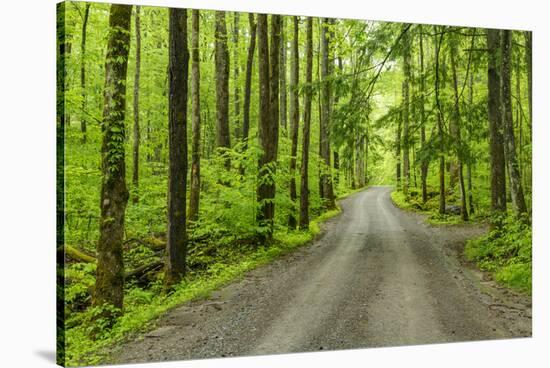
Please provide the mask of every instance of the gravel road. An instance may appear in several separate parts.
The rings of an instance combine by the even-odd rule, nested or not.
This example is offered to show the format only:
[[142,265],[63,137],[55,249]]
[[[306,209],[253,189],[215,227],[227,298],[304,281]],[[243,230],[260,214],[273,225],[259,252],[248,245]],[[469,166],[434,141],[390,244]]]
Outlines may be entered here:
[[391,187],[373,187],[341,200],[342,214],[326,222],[321,236],[310,244],[270,264],[250,272],[242,279],[214,293],[209,299],[185,304],[166,314],[158,323],[156,329],[116,349],[109,361],[115,363],[194,359],[233,356],[453,342],[531,336],[531,310],[530,299],[498,287],[484,275],[462,260],[459,253],[466,239],[480,234],[485,230],[478,226],[456,226],[438,227],[426,225],[422,216],[397,209],[390,199]]

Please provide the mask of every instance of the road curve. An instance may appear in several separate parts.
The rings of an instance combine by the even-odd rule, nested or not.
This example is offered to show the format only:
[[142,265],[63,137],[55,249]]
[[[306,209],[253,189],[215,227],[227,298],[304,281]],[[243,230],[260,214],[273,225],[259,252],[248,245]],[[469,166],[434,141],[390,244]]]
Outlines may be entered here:
[[531,336],[530,310],[508,306],[481,291],[478,284],[470,277],[449,247],[450,242],[463,242],[472,232],[441,229],[425,225],[420,216],[402,211],[394,206],[390,199],[391,187],[372,187],[340,201],[343,214],[328,221],[323,228],[324,235],[309,245],[270,264],[248,273],[245,278],[214,293],[210,299],[186,304],[168,313],[158,324],[158,328],[139,339],[125,344],[112,355],[111,362],[120,363],[207,358],[233,356],[437,343]]

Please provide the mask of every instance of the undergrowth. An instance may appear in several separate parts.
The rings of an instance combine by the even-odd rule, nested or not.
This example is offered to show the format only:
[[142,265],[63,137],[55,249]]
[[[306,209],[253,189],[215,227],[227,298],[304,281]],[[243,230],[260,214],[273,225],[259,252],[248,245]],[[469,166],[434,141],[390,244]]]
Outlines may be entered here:
[[466,257],[471,260],[476,262],[482,270],[489,271],[498,282],[510,288],[531,294],[532,280],[532,228],[527,222],[514,215],[509,215],[502,220],[501,226],[496,227],[487,234],[475,239],[468,241],[465,250]]
[[[309,231],[289,231],[281,229],[275,232],[273,242],[269,246],[249,247],[246,253],[242,248],[234,251],[233,257],[217,259],[200,272],[189,272],[185,279],[169,294],[162,294],[162,282],[160,278],[145,289],[135,286],[129,286],[125,293],[125,313],[112,324],[97,318],[103,311],[97,308],[90,307],[73,315],[66,323],[66,343],[65,350],[67,366],[92,365],[101,363],[109,353],[110,348],[128,339],[153,328],[158,317],[183,303],[208,296],[211,292],[240,277],[249,271],[289,252],[311,241],[320,231],[320,223],[340,213],[340,208],[325,212],[310,222]],[[93,285],[93,274],[95,265],[85,265],[81,264],[72,268],[70,276],[80,281],[78,286],[73,289],[69,298],[85,297]],[[342,198],[354,192],[345,193]]]

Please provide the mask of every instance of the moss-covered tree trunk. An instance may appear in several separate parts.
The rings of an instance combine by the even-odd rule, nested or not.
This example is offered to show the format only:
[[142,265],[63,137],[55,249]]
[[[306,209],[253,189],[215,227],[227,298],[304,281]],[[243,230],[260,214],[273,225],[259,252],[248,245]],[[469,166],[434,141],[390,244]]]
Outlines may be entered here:
[[[243,106],[242,141],[243,139],[243,150],[246,151],[248,146],[248,142],[250,125],[250,106],[251,96],[252,76],[254,57],[256,42],[256,38],[257,26],[254,18],[254,14],[250,13],[248,17],[249,23],[250,38],[248,47],[247,60],[245,75],[244,97]],[[241,166],[240,171],[241,175],[245,174],[244,166]]]
[[86,143],[87,139],[87,122],[85,117],[86,105],[86,51],[87,29],[90,8],[91,4],[86,2],[83,18],[82,28],[81,35],[81,60],[80,64],[81,70],[80,76],[81,92],[81,96],[82,100],[81,105],[82,110],[81,119],[81,123],[82,143]]
[[304,116],[302,144],[301,173],[300,206],[300,212],[299,225],[300,229],[307,229],[309,226],[309,189],[308,172],[309,156],[310,134],[312,95],[311,82],[312,84],[313,55],[313,26],[312,17],[307,17],[306,44],[306,83],[304,101]]
[[124,270],[122,248],[125,211],[128,199],[128,192],[125,181],[125,125],[127,69],[130,46],[130,34],[132,6],[124,5],[111,5],[109,20],[109,32],[105,68],[104,107],[103,111],[102,132],[103,137],[101,150],[102,162],[102,178],[100,202],[101,211],[100,220],[100,232],[97,248],[97,259],[96,280],[93,303],[96,307],[107,304],[122,310],[123,302]]
[[290,199],[293,206],[290,212],[288,224],[290,229],[295,229],[297,225],[297,206],[296,169],[299,127],[299,95],[298,91],[299,77],[299,21],[297,16],[293,16],[293,37],[291,45],[290,76],[290,83],[289,87],[290,97],[290,103],[289,107],[291,147],[290,168],[290,183],[289,187],[290,193]]
[[[426,88],[425,84],[424,57],[423,32],[422,26],[420,24],[419,29],[419,45],[420,67],[420,124],[421,146],[423,148],[425,148],[426,142],[426,125],[425,102]],[[421,161],[421,182],[422,202],[425,203],[427,202],[427,178],[428,172],[429,162],[425,157]]]
[[134,124],[133,127],[133,169],[132,182],[134,189],[133,203],[137,203],[139,200],[139,160],[140,138],[140,121],[139,98],[141,63],[141,36],[140,13],[140,6],[136,6],[135,17],[136,50],[135,57],[135,67],[133,105]]
[[440,97],[440,53],[444,35],[444,32],[436,26],[433,27],[436,35],[434,38],[435,60],[435,101],[437,109],[437,121],[439,160],[439,214],[445,214],[446,210],[445,174],[445,145],[443,123],[443,115]]
[[463,221],[468,221],[469,218],[468,213],[465,183],[463,172],[463,158],[462,160],[463,153],[460,151],[467,145],[461,141],[461,132],[460,97],[458,87],[457,65],[458,51],[458,46],[456,37],[453,36],[451,40],[450,52],[452,79],[453,93],[454,98],[453,111],[451,120],[455,128],[454,135],[455,143],[457,146],[457,171],[461,197],[461,216]]
[[330,127],[332,96],[331,80],[333,65],[331,50],[332,26],[332,21],[327,18],[322,19],[321,34],[321,62],[320,69],[322,83],[321,87],[320,126],[320,157],[322,162],[322,166],[320,179],[322,188],[322,198],[327,209],[336,209],[331,170]]
[[279,119],[281,125],[284,130],[284,134],[286,134],[287,126],[287,59],[287,41],[285,37],[285,21],[286,17],[282,16],[281,18],[280,43],[281,43],[280,50],[280,100],[279,109],[280,115]]
[[278,144],[279,116],[279,58],[280,36],[280,16],[275,15],[271,16],[271,25],[270,34],[271,44],[269,45],[267,30],[267,16],[258,15],[258,43],[260,71],[260,114],[259,137],[262,150],[259,160],[257,198],[259,206],[257,222],[266,229],[261,235],[269,240],[272,236],[273,232],[275,204],[275,176]]
[[186,228],[186,187],[187,165],[187,117],[188,67],[189,57],[187,39],[187,9],[181,9],[169,8],[169,65],[168,134],[169,158],[168,187],[168,207],[165,282],[165,286],[169,287],[179,282],[185,274],[186,268],[187,239]]
[[201,179],[200,168],[201,131],[200,100],[200,75],[199,42],[199,27],[200,19],[199,10],[192,10],[192,39],[191,52],[192,68],[191,72],[192,116],[192,161],[191,166],[190,189],[189,207],[188,216],[188,221],[196,221],[198,218],[200,198],[200,183]]
[[503,131],[505,154],[507,165],[510,184],[511,195],[513,204],[517,213],[522,214],[527,212],[527,209],[524,197],[520,173],[516,153],[511,95],[511,78],[512,38],[511,31],[507,30],[502,30],[502,83]]
[[407,197],[409,192],[410,178],[409,136],[410,108],[410,94],[411,72],[410,38],[407,29],[411,28],[409,24],[403,24],[403,64],[404,78],[402,87],[403,101],[402,108],[403,120],[403,136],[402,140],[403,144],[403,184],[402,188],[405,195]]
[[240,106],[241,102],[240,97],[240,90],[239,77],[240,73],[239,52],[239,39],[240,29],[239,25],[240,21],[240,17],[239,12],[234,12],[233,17],[233,32],[232,36],[233,50],[233,89],[234,93],[233,97],[234,115],[234,120],[235,136],[238,141],[242,133],[240,127]]
[[[229,54],[227,42],[227,37],[226,16],[224,11],[217,11],[215,17],[215,63],[216,85],[216,147],[223,149],[230,149],[229,111]],[[228,171],[231,165],[229,157],[224,152],[225,159],[224,164]]]
[[488,111],[489,133],[490,168],[491,176],[491,209],[495,212],[506,212],[506,207],[505,161],[502,127],[501,110],[501,78],[500,63],[501,59],[500,30],[487,29],[486,32],[488,55]]

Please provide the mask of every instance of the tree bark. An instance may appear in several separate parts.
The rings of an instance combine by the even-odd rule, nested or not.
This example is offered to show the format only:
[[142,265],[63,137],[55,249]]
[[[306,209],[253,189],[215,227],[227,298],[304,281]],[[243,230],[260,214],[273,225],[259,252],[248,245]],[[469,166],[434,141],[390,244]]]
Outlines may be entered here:
[[489,131],[490,160],[491,176],[491,209],[495,212],[506,212],[506,207],[505,163],[501,113],[501,98],[500,94],[501,86],[501,76],[499,62],[501,57],[500,30],[487,29],[486,32],[488,55],[488,109]]
[[285,134],[287,129],[287,69],[286,65],[287,55],[287,42],[285,36],[285,21],[286,17],[281,17],[281,31],[280,64],[280,123],[284,130]]
[[[250,106],[251,94],[252,74],[253,64],[256,42],[256,32],[257,26],[254,18],[254,14],[250,13],[249,16],[250,40],[248,50],[245,80],[244,100],[243,107],[243,123],[242,127],[243,151],[246,151],[248,146],[249,131],[250,125]],[[240,171],[241,175],[244,175],[245,171],[243,166],[241,166]]]
[[82,102],[81,104],[82,110],[81,121],[82,143],[85,144],[87,140],[87,122],[85,117],[86,105],[86,49],[87,27],[88,19],[89,17],[90,3],[86,3],[85,8],[83,19],[81,38],[81,75],[80,73],[81,91]]
[[405,24],[403,26],[403,48],[404,46],[403,55],[404,70],[403,93],[403,168],[403,192],[407,198],[408,197],[410,181],[410,170],[409,147],[409,130],[410,110],[409,106],[410,102],[410,98],[409,87],[411,78],[410,41],[409,32],[404,31],[411,25]]
[[[217,115],[216,136],[216,146],[224,151],[230,148],[229,111],[229,53],[227,43],[227,33],[225,12],[221,11],[217,11],[215,17],[215,51],[216,97],[216,111]],[[227,170],[231,168],[231,163],[226,151],[221,154],[225,156],[224,165]]]
[[290,112],[291,146],[290,169],[290,199],[293,206],[290,212],[288,224],[290,229],[295,229],[297,225],[297,213],[296,202],[297,198],[296,177],[296,167],[299,127],[299,95],[298,91],[299,75],[299,20],[297,16],[293,16],[293,37],[291,45],[290,76],[290,106],[289,104]]
[[235,135],[238,140],[241,134],[239,127],[240,119],[240,93],[239,76],[240,72],[239,55],[238,44],[239,46],[239,18],[240,20],[239,12],[235,12],[233,19],[233,33],[232,37],[233,47],[233,62],[234,96],[234,116],[235,122],[234,126],[236,131]]
[[401,141],[402,119],[402,113],[398,113],[398,117],[396,133],[396,138],[395,142],[396,146],[396,186],[397,188],[401,188]]
[[[259,82],[260,86],[259,90],[259,144],[263,151],[260,156],[258,164],[258,175],[257,200],[259,207],[257,215],[257,220],[260,226],[265,228],[265,232],[259,235],[266,240],[272,238],[273,225],[275,185],[272,173],[275,167],[276,161],[276,143],[273,138],[277,131],[277,120],[273,118],[274,111],[272,91],[273,93],[273,76],[269,73],[274,71],[272,66],[270,70],[273,52],[277,56],[279,55],[274,51],[273,38],[272,34],[272,47],[270,52],[268,37],[268,22],[267,15],[263,14],[258,14],[258,36]],[[272,18],[272,33],[276,32],[278,22],[277,18]],[[275,82],[278,83],[278,77]]]
[[461,216],[463,221],[469,221],[468,213],[465,183],[463,173],[463,161],[461,155],[461,145],[462,145],[460,128],[461,124],[460,106],[458,86],[457,66],[458,48],[456,37],[455,35],[451,40],[450,53],[452,78],[454,97],[454,104],[453,113],[451,121],[455,128],[454,133],[454,138],[458,146],[457,149],[457,164],[458,178],[461,196]]
[[[439,145],[439,214],[445,214],[445,155],[444,157],[445,145],[443,131],[443,117],[439,93],[440,91],[440,51],[444,35],[442,31],[438,40],[435,36],[435,95],[437,110],[437,122]],[[437,32],[436,25],[434,27]]]
[[308,172],[309,156],[310,134],[312,88],[311,90],[312,77],[313,55],[313,41],[312,37],[313,29],[313,25],[312,18],[308,16],[307,20],[306,43],[306,83],[304,101],[304,118],[302,144],[301,175],[300,206],[300,214],[299,225],[300,229],[308,229],[309,225],[309,193]]
[[511,68],[512,40],[511,31],[507,30],[502,30],[502,96],[504,143],[505,153],[510,183],[511,196],[516,212],[521,215],[527,212],[516,154],[511,95]]
[[139,159],[140,137],[140,127],[139,104],[140,75],[141,55],[141,37],[140,14],[140,6],[136,6],[135,20],[136,42],[136,53],[135,55],[136,59],[134,81],[134,88],[133,113],[134,117],[133,134],[133,171],[132,182],[134,189],[133,203],[138,203],[139,199]]
[[128,57],[130,46],[130,35],[132,6],[124,5],[111,5],[109,20],[109,34],[105,66],[104,106],[102,128],[103,138],[101,151],[102,155],[102,174],[101,197],[100,233],[97,247],[98,257],[93,305],[98,306],[107,304],[122,310],[123,304],[124,269],[122,253],[122,244],[124,233],[124,223],[125,211],[128,199],[128,192],[125,181],[125,150],[124,146],[125,134],[126,88]]
[[332,94],[331,81],[332,71],[331,64],[332,60],[331,47],[332,30],[330,28],[332,25],[332,20],[323,17],[321,29],[321,79],[322,83],[321,87],[320,132],[320,155],[322,163],[321,177],[320,177],[322,188],[322,198],[327,209],[336,209],[331,170],[330,127],[331,112]]
[[[419,34],[420,70],[420,116],[420,121],[421,143],[421,147],[425,149],[426,141],[426,128],[425,105],[425,97],[426,91],[425,84],[424,59],[423,36],[422,25],[419,25]],[[427,159],[423,158],[421,162],[421,180],[422,202],[425,203],[427,202],[427,179],[428,169],[429,163]]]
[[192,117],[192,160],[191,167],[190,190],[188,221],[195,221],[198,219],[200,198],[200,183],[201,179],[200,168],[200,151],[201,129],[200,106],[200,75],[199,40],[199,31],[200,17],[199,10],[192,10],[192,38],[191,53],[192,67],[191,71]]
[[[524,31],[525,43],[525,61],[527,68],[528,83],[529,117],[529,121],[530,131],[532,135],[532,118],[533,114],[532,105],[532,31]],[[529,140],[531,142],[531,136]]]
[[169,142],[168,207],[167,236],[165,278],[165,287],[169,288],[179,282],[185,274],[186,270],[187,237],[186,228],[186,192],[187,160],[187,106],[188,84],[188,68],[189,58],[187,38],[187,9],[169,8],[169,99],[168,103],[169,113],[168,130]]

